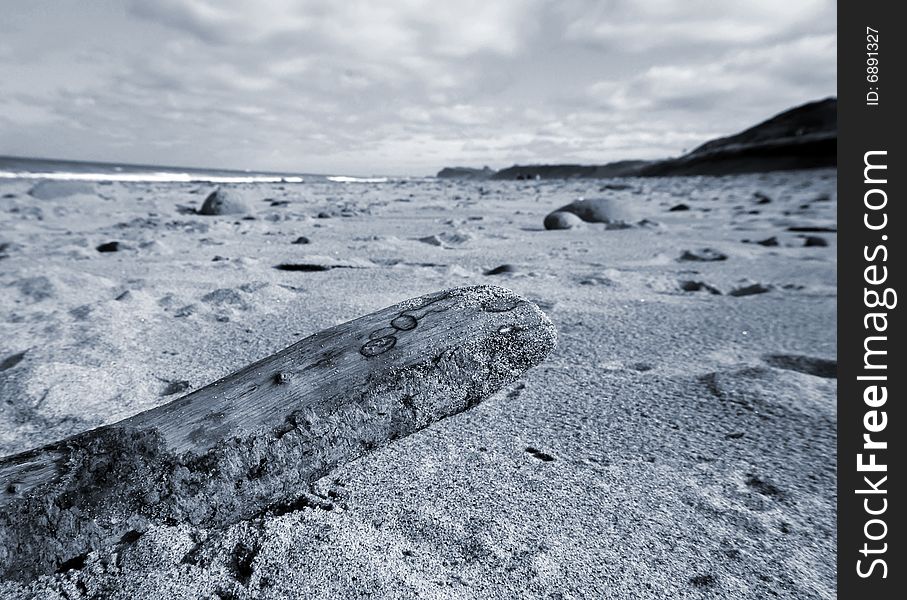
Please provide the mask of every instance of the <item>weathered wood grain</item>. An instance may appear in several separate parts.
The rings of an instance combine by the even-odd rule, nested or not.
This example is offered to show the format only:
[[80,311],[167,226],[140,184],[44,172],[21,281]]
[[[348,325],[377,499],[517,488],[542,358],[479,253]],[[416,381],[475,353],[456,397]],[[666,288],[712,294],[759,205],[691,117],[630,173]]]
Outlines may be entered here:
[[155,523],[219,526],[258,516],[295,500],[308,491],[310,484],[337,466],[476,404],[543,360],[556,343],[555,328],[537,306],[502,288],[482,286],[444,291],[414,299],[318,333],[191,394],[109,426],[102,427],[35,450],[0,459],[0,575],[23,580],[56,570],[73,558]]

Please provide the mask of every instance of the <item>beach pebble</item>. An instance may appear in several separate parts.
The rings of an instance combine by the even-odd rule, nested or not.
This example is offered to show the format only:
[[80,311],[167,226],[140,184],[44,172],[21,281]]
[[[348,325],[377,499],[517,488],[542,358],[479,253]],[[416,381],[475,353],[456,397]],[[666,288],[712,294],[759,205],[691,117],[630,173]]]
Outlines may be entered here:
[[753,197],[756,201],[756,204],[767,204],[772,202],[772,199],[763,193],[758,191],[753,193]]
[[754,243],[767,247],[774,247],[779,246],[779,242],[777,237],[773,236],[756,242]]
[[690,211],[690,206],[686,204],[682,203],[675,205],[670,208],[668,212]]
[[43,180],[33,185],[28,194],[33,197],[42,200],[48,200],[61,198],[79,194],[95,194],[94,186],[86,182],[72,181]]
[[747,283],[734,288],[729,293],[730,296],[739,297],[760,294],[768,292],[772,289],[772,286],[763,284],[758,282],[753,283]]
[[304,236],[299,236],[291,243],[300,245],[305,244],[309,244],[312,242],[311,241],[308,237]]
[[218,188],[208,195],[197,214],[212,216],[218,215],[239,214],[245,214],[251,211],[249,207],[242,198],[236,191],[232,190]]
[[544,220],[544,227],[548,230],[562,230],[578,228],[583,226],[583,220],[578,216],[570,212],[562,211],[555,211],[546,216]]
[[103,253],[118,252],[121,248],[121,244],[117,241],[112,241],[110,242],[102,243],[96,247],[96,251]]
[[583,221],[595,223],[605,223],[611,228],[621,228],[630,227],[638,220],[637,216],[626,201],[622,201],[610,198],[597,198],[595,199],[580,199],[559,208],[553,212],[565,212],[574,214]]
[[816,236],[805,236],[803,247],[823,247],[828,246],[828,241],[822,237]]
[[722,261],[728,258],[726,254],[711,248],[703,248],[696,250],[684,250],[679,258],[682,261],[694,261],[707,262]]

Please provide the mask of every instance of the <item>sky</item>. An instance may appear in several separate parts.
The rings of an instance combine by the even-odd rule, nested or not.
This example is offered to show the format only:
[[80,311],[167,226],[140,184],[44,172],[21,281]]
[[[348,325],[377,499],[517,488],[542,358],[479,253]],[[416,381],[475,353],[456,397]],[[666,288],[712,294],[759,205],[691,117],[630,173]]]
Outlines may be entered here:
[[737,132],[790,107],[836,94],[836,4],[829,0],[392,0],[0,0],[0,155],[329,174],[428,175],[450,165],[503,167],[531,163],[594,163],[675,156],[712,138]]

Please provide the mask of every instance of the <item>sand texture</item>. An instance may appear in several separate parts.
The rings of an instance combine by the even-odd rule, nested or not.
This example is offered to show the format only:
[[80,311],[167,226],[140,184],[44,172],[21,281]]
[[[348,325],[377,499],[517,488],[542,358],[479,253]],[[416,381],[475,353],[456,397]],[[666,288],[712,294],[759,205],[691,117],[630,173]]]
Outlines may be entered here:
[[[373,184],[314,182],[236,187],[231,192],[248,212],[213,215],[197,213],[213,187],[185,184],[112,184],[30,195],[30,181],[0,182],[0,456],[19,453],[165,404],[324,329],[417,296],[453,287],[487,284],[508,288],[541,307],[558,330],[558,347],[541,364],[480,404],[329,472],[289,502],[231,524],[179,521],[146,524],[31,581],[0,581],[0,598],[40,598],[831,598],[835,579],[835,172],[815,170],[721,177],[515,182],[415,180]],[[622,228],[586,221],[571,229],[545,230],[546,215],[579,199],[609,198],[632,208],[634,219]]]

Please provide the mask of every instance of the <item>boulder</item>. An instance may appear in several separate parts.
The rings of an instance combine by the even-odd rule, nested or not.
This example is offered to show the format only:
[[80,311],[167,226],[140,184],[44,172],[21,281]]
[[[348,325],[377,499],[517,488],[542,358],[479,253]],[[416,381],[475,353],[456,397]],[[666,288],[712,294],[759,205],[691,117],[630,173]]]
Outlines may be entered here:
[[225,215],[246,214],[252,212],[244,199],[234,190],[218,188],[208,195],[198,213],[202,215],[214,216],[217,215]]
[[572,229],[583,226],[583,220],[575,214],[570,212],[558,210],[551,213],[545,217],[544,222],[545,229],[550,230],[559,230]]
[[[560,212],[571,213],[583,221],[593,223],[604,223],[610,228],[624,228],[631,227],[640,219],[625,201],[609,198],[598,198],[594,199],[583,199],[577,200],[559,208],[545,218],[546,228],[549,228],[547,224],[554,214]],[[562,221],[568,218],[557,216],[551,222]]]

